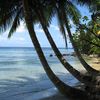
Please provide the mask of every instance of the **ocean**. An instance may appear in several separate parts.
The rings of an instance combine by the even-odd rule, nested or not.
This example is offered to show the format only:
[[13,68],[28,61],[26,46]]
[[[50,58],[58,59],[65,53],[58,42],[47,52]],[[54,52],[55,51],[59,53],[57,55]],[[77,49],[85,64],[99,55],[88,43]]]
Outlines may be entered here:
[[[19,95],[23,93],[25,94],[30,93],[35,94],[37,93],[51,88],[54,87],[54,86],[49,79],[46,74],[44,70],[36,53],[35,49],[30,47],[31,48],[21,47],[22,48],[16,47],[0,47],[0,100],[14,100],[14,97],[19,94]],[[67,80],[67,84],[71,85],[75,85],[78,81],[72,76],[68,72],[62,65],[57,58],[54,53],[52,49],[50,48],[42,48],[46,58],[50,66],[56,75],[63,81]],[[77,58],[73,56],[69,55],[64,57],[66,58],[66,60],[74,67],[79,70],[81,69],[80,64]],[[59,49],[62,54],[71,54],[73,53],[73,49],[69,48],[70,49],[60,48]],[[18,100],[23,100],[25,99],[18,98]],[[54,56],[50,57],[51,53]],[[17,100],[16,98],[15,100]]]

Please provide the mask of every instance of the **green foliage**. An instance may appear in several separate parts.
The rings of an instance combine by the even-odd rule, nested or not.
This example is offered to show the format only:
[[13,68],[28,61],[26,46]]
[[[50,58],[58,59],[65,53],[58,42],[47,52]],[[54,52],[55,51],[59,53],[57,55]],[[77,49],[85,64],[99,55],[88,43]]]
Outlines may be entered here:
[[89,20],[87,16],[84,16],[83,19],[83,21],[88,21]]
[[73,38],[77,45],[79,49],[82,53],[89,54],[96,54],[100,55],[100,41],[99,34],[97,34],[100,30],[100,22],[99,24],[100,20],[94,20],[96,21],[92,20],[87,23],[88,19],[88,17],[86,16],[83,17],[83,22],[85,22],[85,24],[80,24],[82,25],[78,27],[76,32],[77,33],[73,34]]
[[79,49],[81,53],[88,54],[90,53],[90,49],[91,47],[90,43],[85,40],[90,40],[91,39],[89,35],[83,31],[80,32],[82,33],[75,33],[73,36],[74,41],[77,45],[77,46]]
[[[90,52],[94,54],[98,54],[100,57],[100,47],[99,47],[92,45],[91,46]],[[92,42],[96,44],[100,44],[100,39],[96,38],[94,38],[93,37]]]

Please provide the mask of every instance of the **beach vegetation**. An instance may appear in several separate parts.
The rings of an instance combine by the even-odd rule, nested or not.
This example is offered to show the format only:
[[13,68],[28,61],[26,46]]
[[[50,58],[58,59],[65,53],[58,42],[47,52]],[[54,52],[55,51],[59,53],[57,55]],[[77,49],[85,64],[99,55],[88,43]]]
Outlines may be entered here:
[[89,55],[94,54],[98,56],[99,56],[100,52],[100,47],[99,43],[100,43],[99,33],[100,27],[99,28],[100,23],[98,19],[96,20],[95,18],[95,22],[92,18],[91,20],[87,22],[87,19],[83,21],[86,21],[85,23],[86,24],[81,24],[81,27],[79,27],[76,29],[76,33],[73,34],[74,42],[75,40],[76,44],[78,44],[79,51],[84,54],[85,54]]

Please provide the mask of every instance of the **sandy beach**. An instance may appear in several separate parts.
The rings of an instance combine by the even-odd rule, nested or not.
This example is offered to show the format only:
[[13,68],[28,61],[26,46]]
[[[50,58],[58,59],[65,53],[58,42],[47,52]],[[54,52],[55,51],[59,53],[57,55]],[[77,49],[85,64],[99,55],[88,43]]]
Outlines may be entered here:
[[90,61],[89,63],[91,66],[92,67],[95,69],[100,70],[100,57],[93,57]]

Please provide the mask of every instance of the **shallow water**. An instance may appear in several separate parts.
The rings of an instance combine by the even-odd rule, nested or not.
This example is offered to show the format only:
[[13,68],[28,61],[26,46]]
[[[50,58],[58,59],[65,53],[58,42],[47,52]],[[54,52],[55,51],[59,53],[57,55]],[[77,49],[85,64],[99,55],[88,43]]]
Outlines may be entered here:
[[[8,97],[10,98],[9,100],[14,100],[9,96],[19,94],[26,92],[26,93],[28,92],[37,93],[37,92],[45,90],[53,87],[53,85],[48,78],[45,73],[37,55],[34,49],[32,48],[0,48],[0,98],[2,98],[2,100],[8,100]],[[60,63],[58,59],[56,57],[53,51],[49,48],[43,48],[44,53],[47,59],[50,66],[53,70],[63,81],[67,80],[67,84],[72,85],[76,85],[74,84],[78,81],[72,77],[63,67]],[[74,66],[75,68],[80,70],[81,68],[79,62],[76,57],[71,56],[67,56],[66,58],[68,62]],[[68,50],[61,48],[63,49],[59,49],[62,53],[63,54],[71,54],[73,51],[73,49],[66,49]],[[53,56],[51,57],[48,55],[52,54]],[[21,98],[19,99],[21,100]],[[15,92],[12,92],[13,91]]]

